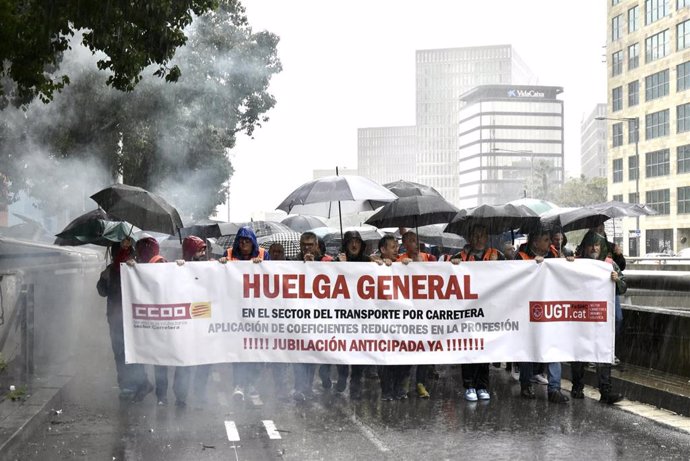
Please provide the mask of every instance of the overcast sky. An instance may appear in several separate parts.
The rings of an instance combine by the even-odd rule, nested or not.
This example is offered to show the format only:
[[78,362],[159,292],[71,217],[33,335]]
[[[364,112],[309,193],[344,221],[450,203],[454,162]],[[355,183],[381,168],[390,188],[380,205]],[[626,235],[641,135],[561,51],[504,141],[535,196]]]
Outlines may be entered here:
[[[231,180],[230,221],[248,220],[254,213],[273,210],[292,190],[312,178],[312,170],[340,167],[357,168],[357,127],[415,125],[415,50],[502,44],[511,44],[543,85],[562,86],[565,109],[565,167],[567,176],[579,176],[579,131],[581,119],[590,113],[598,102],[606,102],[606,0],[565,0],[424,0],[352,0],[346,1],[300,0],[244,0],[249,21],[255,31],[268,30],[280,36],[279,55],[285,69],[272,80],[270,90],[277,100],[277,106],[268,113],[270,121],[255,131],[254,138],[241,137],[232,153],[235,172]],[[217,218],[227,219],[227,207],[221,207]]]

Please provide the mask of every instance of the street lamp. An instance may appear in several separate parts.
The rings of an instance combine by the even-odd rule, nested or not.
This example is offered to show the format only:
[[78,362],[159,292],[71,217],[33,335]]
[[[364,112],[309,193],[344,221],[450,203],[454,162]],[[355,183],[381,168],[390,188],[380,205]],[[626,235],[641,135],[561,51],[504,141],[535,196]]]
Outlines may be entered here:
[[[639,129],[639,117],[619,117],[621,118],[613,117],[600,116],[595,118],[595,120],[625,121],[630,122],[634,122],[635,142],[635,150],[636,168],[637,170],[635,180],[635,188],[638,205],[641,201],[639,187],[640,168],[639,153],[639,140],[640,136]],[[639,214],[636,218],[636,232],[635,237],[638,243],[637,248],[637,255],[640,255],[640,235],[641,231],[640,229]]]
[[[498,148],[495,147],[490,149],[493,152],[505,152],[509,153],[530,154],[530,195],[533,196],[534,194],[534,152],[531,150],[514,150],[510,149]],[[524,192],[524,196],[527,197],[527,192],[525,187]]]

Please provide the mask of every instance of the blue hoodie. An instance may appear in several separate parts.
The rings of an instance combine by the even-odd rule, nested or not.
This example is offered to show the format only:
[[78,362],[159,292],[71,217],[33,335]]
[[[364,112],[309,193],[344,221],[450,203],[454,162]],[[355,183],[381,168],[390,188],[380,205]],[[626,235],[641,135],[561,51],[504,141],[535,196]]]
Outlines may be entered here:
[[[263,253],[263,260],[269,260],[270,258],[267,251],[260,251],[260,248],[257,242],[256,236],[252,228],[246,226],[241,228],[240,228],[235,237],[231,251],[227,255],[228,259],[239,260],[249,260],[253,258],[259,257],[260,252]],[[246,258],[241,257],[239,251],[239,238],[249,238],[252,242],[252,251],[250,256]]]

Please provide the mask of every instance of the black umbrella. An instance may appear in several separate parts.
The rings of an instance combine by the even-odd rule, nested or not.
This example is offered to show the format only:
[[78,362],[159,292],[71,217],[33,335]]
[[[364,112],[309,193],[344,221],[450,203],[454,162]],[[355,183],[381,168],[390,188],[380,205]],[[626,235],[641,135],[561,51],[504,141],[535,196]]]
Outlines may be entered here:
[[[68,235],[67,232],[69,232],[85,223],[95,220],[111,220],[111,218],[102,208],[97,208],[97,209],[90,211],[79,216],[70,222],[58,235]],[[58,237],[54,242],[55,245],[66,246],[78,246],[86,243],[76,238],[68,237],[66,238]]]
[[559,228],[564,232],[568,232],[581,229],[586,229],[596,227],[611,218],[607,214],[602,211],[587,207],[566,207],[564,208],[558,208],[548,211],[541,216],[541,221],[544,226],[552,228]]
[[[427,196],[435,196],[442,197],[440,193],[435,189],[433,187],[418,183],[404,180],[395,181],[382,185],[398,197]],[[376,207],[384,205],[389,202],[373,202]]]
[[589,205],[586,207],[601,211],[608,216],[612,218],[645,216],[657,214],[657,211],[647,205],[635,203],[629,203],[611,200],[607,202],[597,204]]
[[486,227],[490,234],[498,234],[520,228],[523,229],[535,228],[539,226],[540,222],[538,214],[526,206],[517,206],[509,204],[499,205],[488,205],[484,204],[473,208],[461,210],[452,220],[445,229],[448,232],[452,232],[460,235],[467,236],[472,227],[478,225],[482,225]]
[[115,184],[96,193],[90,197],[111,216],[130,223],[142,229],[160,232],[172,235],[179,233],[179,229],[184,227],[181,219],[176,209],[161,197],[142,188],[121,184]]
[[326,226],[326,224],[318,218],[313,216],[303,215],[296,215],[285,218],[280,222],[286,225],[295,231],[300,232],[304,232],[312,229]]
[[453,233],[448,232],[444,232],[445,224],[441,224],[439,225],[432,225],[420,227],[418,230],[418,238],[420,242],[435,246],[441,246],[446,249],[455,249],[460,250],[467,244],[465,239]]
[[368,219],[366,223],[380,228],[391,227],[418,227],[432,224],[445,223],[449,222],[458,214],[459,210],[440,196],[416,196],[402,197],[386,205]]
[[180,229],[180,234],[182,238],[193,235],[203,239],[214,238],[229,235],[235,235],[240,227],[236,224],[232,223],[216,222],[212,223],[198,223],[191,226]]

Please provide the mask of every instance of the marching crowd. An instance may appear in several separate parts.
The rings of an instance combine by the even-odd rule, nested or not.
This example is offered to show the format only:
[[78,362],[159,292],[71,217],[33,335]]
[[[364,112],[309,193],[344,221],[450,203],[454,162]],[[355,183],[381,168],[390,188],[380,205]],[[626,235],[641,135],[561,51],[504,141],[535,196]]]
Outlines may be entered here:
[[[377,253],[368,256],[365,243],[357,231],[349,231],[344,234],[341,251],[335,258],[327,254],[324,243],[312,232],[303,232],[300,239],[300,251],[295,259],[301,261],[371,262],[388,265],[438,261],[459,264],[471,262],[505,260],[532,260],[539,264],[547,258],[591,258],[610,262],[613,266],[610,277],[616,288],[616,333],[621,329],[622,313],[618,296],[627,291],[622,271],[625,267],[625,260],[619,248],[607,240],[602,227],[588,230],[575,252],[567,250],[565,235],[557,229],[540,228],[531,232],[526,242],[516,248],[509,241],[499,250],[490,246],[488,228],[476,224],[468,230],[467,244],[460,252],[438,258],[420,249],[416,235],[412,230],[402,233],[402,250],[395,235],[386,235],[379,240]],[[111,248],[112,262],[103,272],[97,286],[99,293],[107,298],[107,315],[120,395],[123,400],[142,401],[154,388],[158,405],[167,405],[169,369],[164,366],[154,366],[155,387],[149,380],[143,364],[125,364],[120,275],[120,264],[153,263],[168,262],[159,252],[159,246],[155,238],[145,237],[133,244],[127,239]],[[293,396],[298,402],[312,398],[317,367],[321,386],[343,394],[349,387],[349,397],[354,400],[362,398],[362,382],[365,374],[377,375],[381,385],[381,399],[386,401],[401,400],[414,396],[424,399],[430,397],[428,380],[435,375],[434,365],[395,365],[387,366],[335,365],[336,381],[331,365],[299,363],[291,365],[294,378]],[[583,398],[585,363],[575,362],[571,364],[572,386],[569,398],[561,389],[561,363],[519,363],[507,364],[519,381],[523,398],[536,399],[533,384],[547,384],[548,401],[557,404]],[[256,394],[256,385],[264,367],[269,369],[279,393],[287,389],[288,364],[233,363],[234,390],[233,398],[244,401],[245,396]],[[285,260],[285,251],[281,243],[275,243],[267,250],[259,246],[253,230],[247,226],[238,231],[233,245],[218,262]],[[174,367],[173,392],[178,406],[185,406],[192,383],[194,396],[204,402],[211,365]],[[491,399],[489,364],[461,364],[464,399],[471,402]],[[612,404],[623,398],[611,388],[611,364],[596,365],[600,402]],[[183,259],[175,261],[181,266],[186,261],[207,261],[207,245],[200,237],[190,236],[182,241]]]

